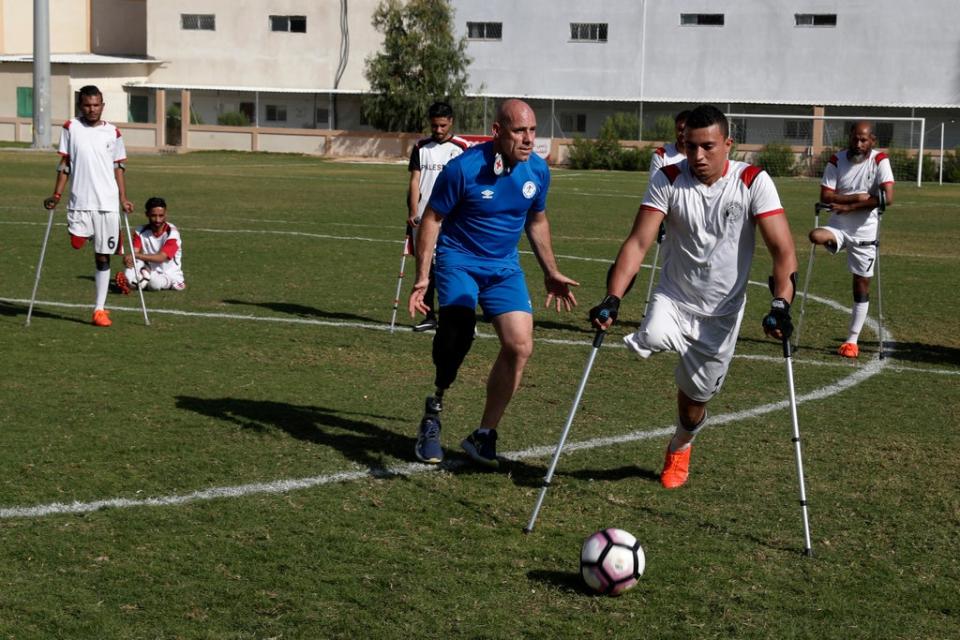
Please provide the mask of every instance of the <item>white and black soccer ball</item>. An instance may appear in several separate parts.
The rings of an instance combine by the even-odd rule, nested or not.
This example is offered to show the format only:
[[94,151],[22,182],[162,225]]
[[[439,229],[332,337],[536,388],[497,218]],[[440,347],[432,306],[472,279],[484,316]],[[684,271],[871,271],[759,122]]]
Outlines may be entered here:
[[595,591],[607,595],[618,595],[635,586],[645,569],[645,554],[640,544],[632,534],[617,528],[608,528],[598,531],[585,539],[582,546],[580,560],[580,572],[586,584]]

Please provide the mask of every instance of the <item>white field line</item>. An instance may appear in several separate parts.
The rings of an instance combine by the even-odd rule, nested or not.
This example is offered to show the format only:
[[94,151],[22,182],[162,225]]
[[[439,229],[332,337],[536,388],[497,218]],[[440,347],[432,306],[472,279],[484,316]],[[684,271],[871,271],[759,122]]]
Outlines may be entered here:
[[[199,232],[229,234],[254,234],[296,236],[320,239],[339,240],[350,240],[375,243],[402,244],[404,239],[382,239],[354,236],[342,236],[294,231],[283,231],[268,229],[218,229],[193,227],[180,225],[179,229],[191,232]],[[949,261],[955,261],[960,260],[960,256],[931,255],[901,252],[885,252],[884,255],[897,257]],[[589,258],[580,256],[564,255],[557,254],[557,257],[571,260],[612,263],[612,259],[602,258]],[[1,225],[46,226],[46,222],[34,221],[0,221]],[[556,236],[568,240],[603,241],[620,242],[621,238],[604,238]],[[245,219],[254,222],[260,221],[273,224],[302,224],[294,221],[274,220]],[[387,227],[379,225],[366,225],[343,223],[328,223],[339,226],[351,226],[386,229]],[[67,223],[55,221],[54,226],[65,227]],[[531,251],[521,251],[520,254],[533,255]],[[643,264],[641,268],[650,268],[648,264]],[[398,225],[398,229],[402,230],[402,226]]]
[[[304,478],[280,480],[267,483],[255,483],[226,487],[218,487],[182,494],[140,499],[114,498],[89,502],[55,503],[25,507],[0,508],[0,519],[40,517],[59,514],[86,513],[107,508],[122,508],[156,506],[175,506],[201,501],[258,494],[281,493],[330,484],[365,479],[424,473],[439,468],[417,463],[407,463],[391,467],[346,471]],[[798,404],[824,399],[849,389],[878,373],[885,367],[887,361],[876,358],[857,368],[851,375],[796,398]],[[297,318],[274,318],[259,316],[152,309],[152,313],[164,313],[183,316],[281,322],[380,330],[390,330],[387,325],[364,323],[349,323]],[[665,436],[673,432],[673,425],[649,430],[635,430],[621,435],[568,443],[565,447],[566,453]],[[716,426],[748,419],[789,408],[789,400],[770,403],[742,411],[711,416],[711,425]],[[545,457],[553,454],[555,446],[546,445],[501,454],[505,459],[514,460]],[[842,311],[851,311],[838,303],[811,295],[810,299]],[[41,305],[86,308],[90,305],[44,302]],[[589,345],[589,341],[542,340],[549,343]],[[439,469],[452,470],[462,465],[463,461],[447,461]],[[326,238],[330,236],[292,232],[274,232],[289,235],[308,235]],[[29,303],[29,300],[0,298],[4,302]],[[878,329],[874,320],[868,317],[867,324],[875,333]],[[572,259],[610,262],[605,260],[568,256]],[[136,308],[117,307],[118,310],[136,312]],[[751,281],[750,284],[766,288],[765,284]],[[375,241],[368,238],[336,238]],[[890,343],[894,345],[894,337],[889,335]],[[766,359],[759,355],[751,359]]]

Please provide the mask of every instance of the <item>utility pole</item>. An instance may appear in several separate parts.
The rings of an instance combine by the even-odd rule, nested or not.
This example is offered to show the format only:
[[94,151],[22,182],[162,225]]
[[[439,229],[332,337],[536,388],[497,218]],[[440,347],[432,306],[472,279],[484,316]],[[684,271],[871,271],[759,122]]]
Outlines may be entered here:
[[50,111],[51,103],[50,86],[51,68],[50,64],[49,9],[48,0],[34,0],[33,61],[33,149],[48,149],[51,145],[51,133],[50,129],[51,117]]

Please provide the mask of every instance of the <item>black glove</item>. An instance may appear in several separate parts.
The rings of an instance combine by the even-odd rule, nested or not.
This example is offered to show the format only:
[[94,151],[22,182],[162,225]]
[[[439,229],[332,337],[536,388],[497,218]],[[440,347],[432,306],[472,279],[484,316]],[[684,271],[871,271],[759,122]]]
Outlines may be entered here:
[[589,321],[598,321],[602,323],[608,320],[615,322],[617,318],[621,299],[613,295],[607,295],[599,304],[591,309],[589,313]]
[[762,323],[765,331],[772,332],[779,329],[784,340],[788,340],[792,333],[793,328],[790,313],[790,305],[784,298],[774,298],[771,302],[771,307],[769,312],[763,319]]

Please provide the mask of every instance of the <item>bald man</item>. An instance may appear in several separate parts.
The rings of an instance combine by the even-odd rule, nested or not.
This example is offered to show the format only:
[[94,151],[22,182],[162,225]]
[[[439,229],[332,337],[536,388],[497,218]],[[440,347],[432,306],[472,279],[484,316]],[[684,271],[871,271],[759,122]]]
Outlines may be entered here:
[[866,319],[869,306],[869,290],[877,253],[876,240],[878,229],[879,191],[883,190],[888,205],[893,203],[894,178],[888,155],[873,148],[876,142],[873,124],[868,121],[859,121],[851,127],[847,151],[832,156],[824,170],[820,193],[820,201],[830,205],[832,214],[825,226],[814,229],[809,234],[810,242],[824,246],[832,255],[846,249],[848,266],[853,276],[853,306],[847,339],[839,346],[838,355],[847,358],[857,358],[859,354],[858,338]]
[[556,264],[545,206],[551,175],[545,161],[533,153],[537,118],[529,105],[519,100],[506,100],[499,108],[492,128],[493,140],[473,147],[449,162],[438,177],[421,220],[416,252],[417,276],[407,305],[411,314],[428,312],[424,298],[429,282],[430,263],[436,249],[435,273],[439,307],[439,325],[433,341],[432,355],[436,370],[434,395],[427,397],[415,449],[418,460],[436,465],[443,460],[440,417],[444,392],[451,386],[474,338],[478,303],[498,335],[501,347],[487,380],[485,405],[479,425],[460,445],[473,460],[492,469],[500,466],[496,453],[497,427],[519,383],[533,347],[533,308],[519,261],[518,242],[524,230],[545,277],[546,307],[555,304],[557,311],[570,310],[577,302],[570,287],[579,284],[561,273]]

